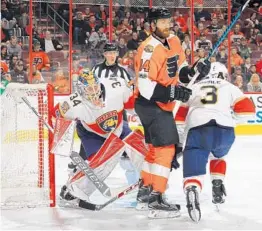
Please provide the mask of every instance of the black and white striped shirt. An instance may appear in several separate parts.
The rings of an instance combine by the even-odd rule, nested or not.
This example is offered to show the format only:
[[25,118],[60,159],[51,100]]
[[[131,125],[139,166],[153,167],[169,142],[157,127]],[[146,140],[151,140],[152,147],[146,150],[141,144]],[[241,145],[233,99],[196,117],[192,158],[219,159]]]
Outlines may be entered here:
[[104,78],[111,77],[119,77],[125,79],[126,82],[129,83],[131,79],[131,78],[128,72],[121,66],[116,63],[116,64],[109,66],[106,65],[104,60],[104,62],[99,64],[95,65],[93,69],[93,73],[99,78],[101,78],[106,77]]

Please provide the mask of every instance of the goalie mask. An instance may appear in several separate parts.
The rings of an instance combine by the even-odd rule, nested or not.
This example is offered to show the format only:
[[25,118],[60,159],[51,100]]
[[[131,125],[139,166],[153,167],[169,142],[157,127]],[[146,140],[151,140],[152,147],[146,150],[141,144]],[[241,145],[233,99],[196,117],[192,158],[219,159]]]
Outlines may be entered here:
[[221,63],[217,62],[213,62],[212,64],[211,62],[211,68],[209,73],[206,78],[212,79],[213,78],[218,78],[226,80],[228,79],[228,71],[225,65]]
[[95,76],[93,72],[88,69],[83,69],[79,75],[78,80],[78,85],[77,83],[79,93],[81,94],[83,98],[89,101],[93,104],[97,106],[101,106],[102,105],[101,92],[101,85],[98,78]]

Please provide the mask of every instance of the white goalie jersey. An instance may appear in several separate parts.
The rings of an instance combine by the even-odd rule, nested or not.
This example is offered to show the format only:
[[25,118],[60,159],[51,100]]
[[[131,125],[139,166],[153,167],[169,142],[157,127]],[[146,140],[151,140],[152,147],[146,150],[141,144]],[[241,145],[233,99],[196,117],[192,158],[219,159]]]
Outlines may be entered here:
[[81,96],[79,92],[76,92],[67,97],[64,101],[56,105],[54,113],[56,117],[62,116],[68,119],[78,119],[82,124],[87,131],[93,132],[103,137],[107,137],[112,130],[114,134],[118,136],[122,133],[123,123],[123,109],[134,109],[134,102],[133,93],[132,89],[128,87],[125,80],[121,78],[101,78],[100,81],[102,88],[103,106],[101,107],[94,106],[93,104]]

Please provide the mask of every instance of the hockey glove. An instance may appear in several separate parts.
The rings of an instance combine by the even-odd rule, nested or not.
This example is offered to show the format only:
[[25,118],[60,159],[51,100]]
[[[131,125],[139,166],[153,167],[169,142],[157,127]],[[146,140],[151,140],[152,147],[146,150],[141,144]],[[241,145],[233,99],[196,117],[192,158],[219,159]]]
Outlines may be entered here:
[[177,63],[178,56],[174,56],[167,59],[167,69],[169,77],[171,78],[175,77],[176,73],[178,68]]
[[190,97],[191,94],[192,96],[192,90],[181,85],[171,85],[170,92],[170,97],[171,101],[176,100],[182,101],[184,103],[188,101]]
[[202,60],[202,59],[194,63],[193,67],[192,67],[190,75],[193,77],[195,74],[197,70],[199,73],[199,77],[198,75],[197,80],[200,80],[207,76],[209,73],[211,68],[211,64],[210,61],[206,60]]

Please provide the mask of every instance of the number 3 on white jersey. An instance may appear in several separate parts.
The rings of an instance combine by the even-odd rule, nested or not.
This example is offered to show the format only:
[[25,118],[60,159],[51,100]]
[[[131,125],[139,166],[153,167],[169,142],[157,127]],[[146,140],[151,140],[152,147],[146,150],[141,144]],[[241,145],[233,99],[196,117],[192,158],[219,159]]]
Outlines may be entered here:
[[200,88],[203,93],[204,91],[204,95],[200,98],[202,99],[200,100],[202,104],[216,104],[217,102],[218,97],[217,95],[218,91],[217,93],[217,88],[215,86],[211,85],[205,85],[207,86],[203,86]]

